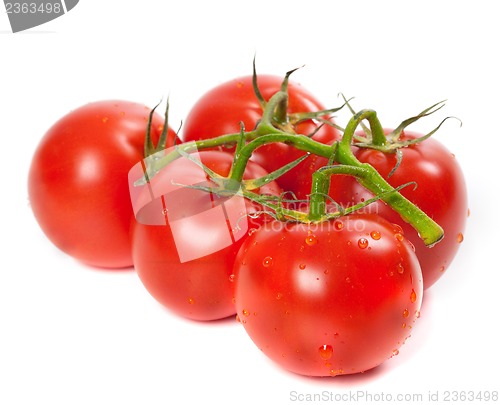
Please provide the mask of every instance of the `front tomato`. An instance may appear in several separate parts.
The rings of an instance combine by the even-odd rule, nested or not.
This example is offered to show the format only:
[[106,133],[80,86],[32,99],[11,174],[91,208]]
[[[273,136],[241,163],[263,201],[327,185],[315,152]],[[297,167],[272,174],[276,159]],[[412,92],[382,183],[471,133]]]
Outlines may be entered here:
[[[132,262],[129,232],[132,211],[128,189],[127,174],[131,167],[143,157],[144,143],[150,109],[143,105],[126,101],[106,100],[87,104],[70,112],[54,124],[46,133],[35,152],[29,172],[28,185],[29,200],[35,217],[45,234],[58,248],[75,258],[90,265],[109,268],[130,267]],[[160,115],[154,114],[152,122],[152,138],[156,141],[163,129],[164,121]],[[169,128],[167,145],[172,146],[175,135]]]
[[376,215],[353,214],[336,220],[315,225],[270,223],[253,233],[242,246],[235,262],[235,300],[238,318],[253,341],[266,355],[283,367],[295,373],[311,376],[330,376],[362,372],[377,366],[397,353],[400,347],[410,335],[413,325],[419,314],[423,291],[422,278],[419,265],[411,246],[400,233],[400,229]]
[[[236,133],[240,132],[240,122],[244,125],[246,131],[253,130],[262,116],[262,108],[255,94],[252,81],[253,76],[244,76],[221,84],[209,91],[198,100],[187,116],[183,130],[182,137],[184,141],[192,141],[211,138],[225,134]],[[254,152],[251,159],[269,172],[274,171],[304,155],[304,152],[283,143],[273,143],[259,148]],[[309,194],[313,164],[317,160],[321,161],[323,165],[327,163],[327,159],[312,155],[297,166],[279,178],[278,182],[285,191],[294,191],[306,189]],[[323,111],[325,107],[307,90],[293,81],[288,82],[288,113],[311,112]],[[312,135],[313,139],[323,143],[330,143],[340,138],[338,131],[333,126],[325,125],[319,128],[320,124],[312,119],[308,119],[296,124],[293,129],[297,134]],[[263,98],[267,101],[280,90],[283,78],[270,75],[258,75],[258,86]],[[298,198],[305,198],[305,195],[299,195]]]
[[[186,158],[180,158],[161,170],[136,198],[138,209],[131,230],[133,261],[139,277],[150,294],[158,301],[181,316],[197,320],[212,320],[226,317],[235,314],[233,298],[234,284],[231,276],[235,257],[250,229],[260,226],[261,221],[254,218],[253,214],[262,209],[237,194],[222,196],[207,191],[207,187],[215,187],[215,183],[211,181],[199,166]],[[223,176],[228,176],[233,158],[231,154],[217,151],[202,151],[195,157],[211,170]],[[251,161],[246,169],[244,179],[264,177],[268,173]],[[279,195],[281,191],[276,183],[272,182],[260,188],[260,193]],[[155,197],[151,202],[151,192]]]

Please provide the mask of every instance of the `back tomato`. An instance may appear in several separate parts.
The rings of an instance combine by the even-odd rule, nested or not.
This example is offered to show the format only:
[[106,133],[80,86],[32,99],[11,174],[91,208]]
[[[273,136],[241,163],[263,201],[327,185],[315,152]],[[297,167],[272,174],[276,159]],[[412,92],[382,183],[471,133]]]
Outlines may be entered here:
[[[463,240],[468,212],[467,192],[464,176],[455,156],[433,137],[422,142],[401,149],[403,156],[401,164],[391,177],[387,177],[397,162],[395,154],[385,153],[370,149],[353,148],[356,157],[363,163],[370,163],[394,188],[410,182],[415,182],[418,186],[410,185],[400,190],[402,194],[421,209],[444,229],[444,238],[434,246],[430,248],[425,245],[414,228],[402,220],[398,214],[381,201],[369,205],[365,210],[379,214],[388,220],[401,226],[406,237],[414,244],[422,269],[425,289],[431,287],[444,273],[449,267]],[[330,197],[345,206],[350,206],[374,196],[350,176],[334,175],[331,182]],[[401,140],[417,138],[422,135],[405,131]]]
[[[240,132],[240,122],[244,123],[245,131],[253,130],[262,115],[262,109],[253,89],[252,76],[244,76],[221,84],[209,91],[198,100],[189,113],[185,121],[182,135],[183,141],[192,141],[211,138],[225,134],[236,133]],[[259,147],[250,158],[269,172],[276,170],[300,157],[306,153],[284,143],[275,143]],[[312,155],[293,169],[279,178],[278,182],[284,191],[310,190],[313,163],[317,160],[321,161],[323,165],[327,163],[327,159]],[[288,82],[288,113],[323,111],[325,108],[310,92],[293,81]],[[340,138],[339,132],[333,126],[323,125],[318,131],[319,123],[313,120],[306,120],[297,124],[294,129],[297,134],[310,135],[317,131],[312,138],[323,143],[330,143]],[[263,97],[267,101],[277,92],[281,89],[282,77],[269,75],[258,75],[258,86]],[[298,198],[305,198],[305,195],[299,195]]]
[[[235,257],[249,230],[260,226],[264,218],[253,218],[255,214],[263,208],[238,195],[219,196],[214,193],[185,186],[215,187],[214,183],[208,179],[201,168],[186,158],[180,158],[166,166],[153,177],[150,183],[136,199],[141,207],[137,212],[137,220],[132,223],[131,234],[133,259],[137,274],[147,290],[157,301],[177,314],[191,319],[207,321],[224,318],[235,314],[234,301],[234,284],[231,276]],[[213,171],[223,176],[227,176],[232,165],[233,155],[218,151],[201,151],[197,157]],[[249,162],[243,179],[251,179],[265,176],[267,172],[255,163]],[[279,195],[281,190],[274,181],[260,188],[259,193]],[[152,192],[155,199],[149,199]]]
[[265,225],[250,236],[242,246],[235,262],[235,301],[239,320],[255,344],[270,358],[283,367],[295,373],[311,376],[330,376],[362,372],[377,366],[397,353],[400,347],[410,335],[415,321],[418,317],[423,294],[422,277],[419,264],[410,244],[391,223],[376,215],[352,214],[332,221],[318,224],[286,224],[274,222]]
[[[143,158],[144,143],[150,108],[141,104],[118,100],[106,100],[87,104],[70,112],[54,124],[44,136],[34,154],[29,172],[28,185],[29,200],[35,217],[46,236],[60,249],[80,261],[93,266],[112,268],[130,267],[133,263],[129,238],[130,221],[133,215],[129,196],[127,174],[131,167]],[[163,128],[164,118],[155,113],[152,123],[152,138],[156,142]],[[167,146],[173,145],[175,133],[169,129]]]

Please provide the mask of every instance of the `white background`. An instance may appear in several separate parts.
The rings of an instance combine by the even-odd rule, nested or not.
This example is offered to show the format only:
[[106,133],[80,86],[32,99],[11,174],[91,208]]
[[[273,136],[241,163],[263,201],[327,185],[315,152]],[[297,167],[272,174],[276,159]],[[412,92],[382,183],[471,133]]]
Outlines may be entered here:
[[[0,367],[0,404],[93,404],[192,404],[210,402],[222,404],[297,403],[306,394],[367,393],[373,395],[421,394],[426,402],[430,391],[444,397],[446,390],[498,390],[498,337],[500,277],[497,256],[500,245],[497,197],[492,194],[498,184],[496,144],[500,137],[498,119],[499,72],[498,43],[500,36],[496,1],[285,1],[245,2],[227,1],[83,0],[67,15],[25,32],[12,34],[4,9],[0,6],[0,108],[1,164]],[[434,118],[414,124],[413,129],[424,133],[447,114],[459,117],[464,125],[450,119],[435,136],[457,155],[467,178],[471,213],[462,248],[445,276],[427,292],[420,322],[398,356],[365,375],[322,379],[303,378],[280,370],[260,353],[234,319],[208,324],[185,321],[164,310],[149,296],[133,271],[111,272],[85,267],[58,251],[45,238],[30,212],[26,184],[31,155],[44,133],[59,117],[86,102],[111,98],[127,99],[153,105],[170,94],[172,127],[177,127],[197,98],[207,89],[236,76],[249,74],[255,52],[259,72],[281,75],[293,68],[304,65],[293,77],[331,108],[340,104],[339,91],[354,99],[355,108],[375,108],[385,126],[392,126],[439,100],[448,99],[446,107]]]

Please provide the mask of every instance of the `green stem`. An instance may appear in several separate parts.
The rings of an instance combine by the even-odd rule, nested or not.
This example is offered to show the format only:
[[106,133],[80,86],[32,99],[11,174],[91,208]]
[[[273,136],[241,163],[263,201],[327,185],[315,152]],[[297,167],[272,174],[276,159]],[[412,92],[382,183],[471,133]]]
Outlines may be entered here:
[[394,189],[371,165],[361,163],[354,155],[351,148],[351,141],[357,126],[364,119],[368,119],[372,133],[374,142],[378,138],[377,142],[382,143],[381,135],[385,139],[382,128],[375,112],[371,110],[362,110],[351,118],[345,130],[342,141],[339,144],[336,155],[336,161],[342,164],[363,168],[364,172],[357,177],[360,184],[376,195],[384,195],[380,198],[399,214],[403,220],[409,223],[416,229],[424,243],[428,246],[432,246],[443,238],[444,232],[442,228],[415,205]]
[[344,131],[343,137],[341,143],[345,145],[351,145],[355,131],[358,126],[362,121],[366,119],[369,123],[372,136],[372,143],[378,146],[384,146],[386,143],[386,138],[383,127],[377,117],[377,113],[373,110],[366,109],[360,111],[353,116],[348,123]]
[[283,143],[292,144],[295,148],[321,156],[329,158],[332,154],[332,146],[318,142],[305,135],[291,134],[274,129],[274,133],[270,133],[265,135],[261,135],[251,141],[240,150],[239,158],[233,166],[232,179],[238,181],[242,180],[244,171],[249,160],[255,150],[259,147],[267,144],[279,142]]

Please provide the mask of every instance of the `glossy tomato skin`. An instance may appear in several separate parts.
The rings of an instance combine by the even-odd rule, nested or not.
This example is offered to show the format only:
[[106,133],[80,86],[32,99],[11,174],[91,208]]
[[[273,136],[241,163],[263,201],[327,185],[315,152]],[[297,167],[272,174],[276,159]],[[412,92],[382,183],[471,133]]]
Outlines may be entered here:
[[[164,203],[156,212],[163,208],[163,224],[152,225],[143,219],[152,217],[151,212],[139,212],[137,221],[132,223],[131,236],[134,266],[140,279],[148,291],[157,301],[180,316],[196,320],[206,321],[224,318],[235,314],[234,301],[234,284],[231,276],[235,257],[249,230],[259,226],[263,220],[253,218],[251,214],[262,209],[239,196],[232,196],[222,199],[206,191],[183,187],[186,185],[201,184],[214,187],[213,183],[205,181],[204,173],[200,178],[200,168],[186,159],[181,158],[175,161],[161,171],[153,180],[160,184],[160,190],[154,194],[166,196],[161,198]],[[233,157],[229,153],[217,151],[201,151],[197,157],[214,172],[226,176],[229,172]],[[266,176],[266,171],[251,161],[246,169],[244,179]],[[280,195],[281,189],[273,182],[261,188],[258,192],[276,195]],[[228,232],[232,233],[228,240]]]
[[[252,81],[252,76],[244,76],[221,84],[209,91],[196,102],[186,118],[182,136],[183,140],[189,141],[212,138],[220,135],[240,132],[240,121],[247,131],[254,129],[262,115],[262,109],[254,92]],[[269,172],[273,171],[301,156],[305,153],[282,143],[276,143],[259,147],[251,158]],[[294,81],[289,81],[288,90],[289,97],[288,108],[288,113],[320,111],[326,109],[310,92]],[[310,191],[311,177],[311,171],[314,161],[319,159],[326,164],[327,160],[316,156],[310,156],[298,166],[278,179],[278,183],[284,190],[296,192],[297,184],[305,183],[301,188]],[[258,75],[258,86],[265,100],[269,100],[281,87],[282,77],[270,75]],[[339,132],[333,126],[325,125],[316,132],[313,139],[323,143],[329,143],[340,138]],[[306,120],[296,125],[295,132],[299,134],[309,135],[318,129],[319,124],[312,120]]]
[[414,323],[418,317],[423,293],[422,279],[418,261],[410,245],[393,225],[376,215],[354,214],[323,225],[313,226],[302,224],[285,226],[271,223],[258,230],[247,239],[241,248],[235,263],[235,301],[239,320],[255,344],[270,358],[289,371],[307,376],[330,376],[362,372],[377,366],[397,353],[400,347],[410,335]]
[[[456,157],[437,140],[430,138],[418,144],[402,149],[403,157],[401,164],[391,177],[387,177],[396,164],[396,155],[367,149],[353,148],[355,155],[361,162],[370,164],[394,187],[416,181],[417,187],[410,185],[401,190],[402,194],[420,208],[444,229],[445,237],[432,248],[426,247],[413,227],[402,220],[396,212],[382,202],[377,202],[364,209],[368,212],[376,212],[388,220],[401,226],[408,239],[414,244],[422,269],[425,289],[431,286],[446,272],[463,241],[468,213],[467,191],[464,176]],[[333,176],[329,195],[344,206],[348,206],[374,196],[349,176]],[[422,135],[406,131],[402,139],[413,139]]]
[[[144,142],[150,108],[141,104],[120,100],[105,100],[87,104],[72,111],[56,122],[46,133],[35,151],[29,172],[28,185],[29,200],[35,217],[46,236],[61,250],[80,261],[93,266],[108,268],[131,267],[132,259],[129,232],[132,209],[129,197],[127,175],[131,167],[143,158]],[[152,137],[156,142],[163,127],[164,119],[155,113],[152,124]],[[169,145],[173,144],[174,132],[169,130]]]

